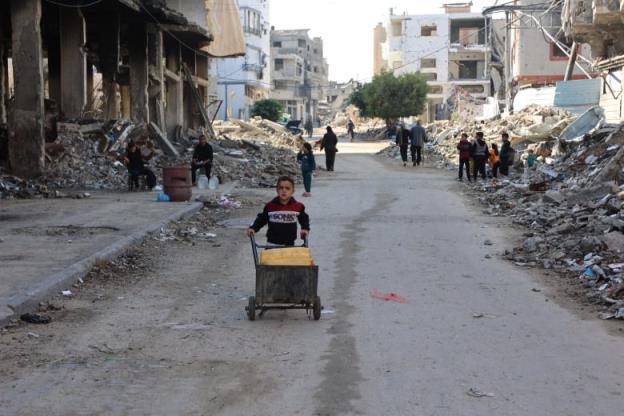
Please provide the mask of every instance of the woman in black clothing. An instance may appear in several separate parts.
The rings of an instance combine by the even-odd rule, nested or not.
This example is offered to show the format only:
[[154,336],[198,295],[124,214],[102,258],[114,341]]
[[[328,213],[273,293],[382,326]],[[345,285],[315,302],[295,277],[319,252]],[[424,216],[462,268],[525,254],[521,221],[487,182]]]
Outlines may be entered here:
[[150,191],[156,184],[156,178],[154,174],[150,169],[146,168],[144,158],[140,148],[135,142],[129,142],[126,153],[125,161],[128,169],[129,181],[129,186],[130,190],[137,189],[139,188],[139,176],[146,176],[146,183]]
[[324,135],[320,145],[320,150],[325,150],[326,166],[327,171],[333,171],[334,169],[335,156],[338,150],[337,149],[338,138],[330,126],[326,126],[327,133]]

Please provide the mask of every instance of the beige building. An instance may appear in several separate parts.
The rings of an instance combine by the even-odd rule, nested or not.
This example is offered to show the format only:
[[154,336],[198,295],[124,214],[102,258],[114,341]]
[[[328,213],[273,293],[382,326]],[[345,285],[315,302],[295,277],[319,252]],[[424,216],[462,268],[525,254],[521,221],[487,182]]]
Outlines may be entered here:
[[294,119],[304,121],[308,119],[317,120],[319,104],[326,99],[325,91],[329,84],[328,79],[328,65],[324,55],[322,38],[310,38],[308,28],[300,30],[272,30],[271,35],[271,77],[273,84],[271,97],[281,102],[286,112]]

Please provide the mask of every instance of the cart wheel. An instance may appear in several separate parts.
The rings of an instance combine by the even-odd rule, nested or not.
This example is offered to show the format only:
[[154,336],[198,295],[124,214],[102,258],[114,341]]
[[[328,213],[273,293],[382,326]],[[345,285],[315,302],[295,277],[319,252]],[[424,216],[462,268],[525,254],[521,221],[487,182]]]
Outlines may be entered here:
[[313,314],[314,320],[319,320],[321,316],[321,311],[322,309],[320,297],[316,296],[314,300],[313,305]]
[[249,298],[249,302],[247,310],[248,314],[248,317],[250,321],[254,321],[255,319],[255,311],[256,307],[255,302],[255,298],[254,296],[250,296]]

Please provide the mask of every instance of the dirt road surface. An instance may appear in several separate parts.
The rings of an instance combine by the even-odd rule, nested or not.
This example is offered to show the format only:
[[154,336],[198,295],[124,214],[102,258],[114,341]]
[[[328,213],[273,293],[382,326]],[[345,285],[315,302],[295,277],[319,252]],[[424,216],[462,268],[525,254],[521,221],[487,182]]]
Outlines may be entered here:
[[246,319],[244,308],[255,284],[250,246],[242,231],[272,191],[238,191],[246,206],[225,216],[206,210],[188,226],[217,234],[217,238],[151,239],[136,249],[118,265],[107,265],[77,289],[75,298],[53,299],[52,323],[45,325],[20,325],[0,334],[0,415],[434,415],[578,416],[622,414],[624,372],[623,339],[614,329],[560,302],[547,276],[532,274],[501,259],[497,254],[512,246],[514,232],[468,203],[450,173],[423,168],[402,168],[365,155],[340,152],[334,174],[323,173],[314,183],[313,197],[304,200],[312,219],[311,245],[320,270],[320,295],[325,308],[320,322],[311,321],[303,311],[271,312],[253,323]]

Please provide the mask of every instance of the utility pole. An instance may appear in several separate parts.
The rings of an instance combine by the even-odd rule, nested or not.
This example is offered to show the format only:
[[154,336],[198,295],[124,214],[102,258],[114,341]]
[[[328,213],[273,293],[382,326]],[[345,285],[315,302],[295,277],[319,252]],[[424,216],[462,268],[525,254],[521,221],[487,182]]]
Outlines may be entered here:
[[509,21],[510,23],[509,11],[505,11],[505,18],[506,22],[505,31],[504,60],[504,74],[505,96],[505,108],[508,113],[511,107],[511,86],[509,80],[511,71],[510,70],[511,60],[509,55],[510,51],[510,32]]
[[577,57],[579,48],[580,45],[575,41],[574,41],[571,48],[571,52],[568,63],[566,69],[564,80],[565,81],[569,81],[572,77]]

